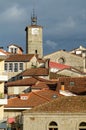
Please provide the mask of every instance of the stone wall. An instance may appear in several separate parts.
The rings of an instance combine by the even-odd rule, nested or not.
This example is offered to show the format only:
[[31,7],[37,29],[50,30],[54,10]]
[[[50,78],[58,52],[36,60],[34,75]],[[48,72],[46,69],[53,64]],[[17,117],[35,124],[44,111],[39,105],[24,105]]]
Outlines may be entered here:
[[45,59],[49,58],[50,60],[51,61],[63,64],[71,66],[82,71],[83,69],[84,71],[84,59],[82,57],[72,54],[69,53],[65,51],[61,50],[62,51],[58,51],[53,53],[49,55],[44,56]]
[[70,113],[42,113],[38,114],[32,113],[30,114],[24,114],[23,122],[24,126],[23,125],[23,130],[49,130],[49,123],[53,121],[57,123],[58,130],[78,130],[79,128],[79,124],[82,122],[86,122],[86,114],[82,113],[74,113],[76,114]]

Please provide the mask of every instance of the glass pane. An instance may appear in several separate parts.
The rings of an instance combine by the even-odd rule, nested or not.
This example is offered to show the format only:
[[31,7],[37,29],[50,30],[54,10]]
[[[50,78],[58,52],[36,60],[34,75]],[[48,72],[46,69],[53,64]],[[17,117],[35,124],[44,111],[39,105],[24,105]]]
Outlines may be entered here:
[[14,66],[14,72],[17,72],[18,70],[18,63],[15,63]]
[[12,70],[13,68],[13,64],[11,63],[9,63],[9,70]]
[[5,63],[5,70],[7,70],[7,63]]
[[19,70],[23,70],[23,63],[20,63]]
[[71,81],[70,84],[70,86],[74,86],[75,84],[75,83]]

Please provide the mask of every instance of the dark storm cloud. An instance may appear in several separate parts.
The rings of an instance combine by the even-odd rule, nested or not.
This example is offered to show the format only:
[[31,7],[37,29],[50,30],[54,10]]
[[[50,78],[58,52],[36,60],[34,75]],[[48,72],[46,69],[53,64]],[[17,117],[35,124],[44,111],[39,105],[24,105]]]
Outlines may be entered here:
[[[0,2],[0,44],[5,46],[11,44],[9,43],[14,43],[18,44],[24,48],[25,48],[26,43],[25,42],[25,27],[31,23],[30,19],[33,8],[34,8],[38,18],[38,24],[43,26],[43,36],[44,50],[45,52],[47,47],[50,52],[51,52],[51,46],[53,51],[64,48],[64,47],[68,49],[78,46],[81,44],[84,45],[86,44],[86,0],[41,0],[4,0]],[[53,48],[52,46],[53,44]]]

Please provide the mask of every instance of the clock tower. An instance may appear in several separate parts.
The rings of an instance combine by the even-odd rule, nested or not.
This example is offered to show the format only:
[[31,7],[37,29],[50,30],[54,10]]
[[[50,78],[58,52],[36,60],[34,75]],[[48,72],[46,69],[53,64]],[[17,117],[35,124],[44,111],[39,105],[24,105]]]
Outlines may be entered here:
[[26,53],[29,54],[38,54],[40,58],[43,56],[43,50],[42,35],[42,26],[37,25],[37,16],[36,18],[35,14],[33,10],[33,15],[31,17],[31,25],[26,27],[25,29],[26,33]]

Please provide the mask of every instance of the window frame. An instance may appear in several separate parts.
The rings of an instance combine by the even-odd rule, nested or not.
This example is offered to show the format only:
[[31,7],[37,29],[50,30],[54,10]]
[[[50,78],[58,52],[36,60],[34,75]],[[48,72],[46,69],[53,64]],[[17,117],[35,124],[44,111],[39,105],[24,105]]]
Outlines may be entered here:
[[10,48],[10,52],[13,53],[13,48]]
[[55,121],[51,121],[48,126],[48,130],[58,130],[58,125]]
[[79,123],[79,130],[86,130],[86,122],[84,121],[83,121]]
[[14,63],[14,72],[18,72],[18,63]]
[[9,64],[5,63],[4,68],[5,71],[8,71],[8,65]]
[[9,63],[9,71],[11,71],[12,73],[13,69],[13,63]]
[[14,54],[18,53],[17,52],[17,49],[19,48],[14,48]]
[[69,82],[70,86],[75,86],[75,82],[73,81],[71,81]]
[[[21,63],[19,63],[19,70],[22,71],[24,70],[24,65],[21,61]],[[21,65],[22,65],[22,66],[21,67]]]

